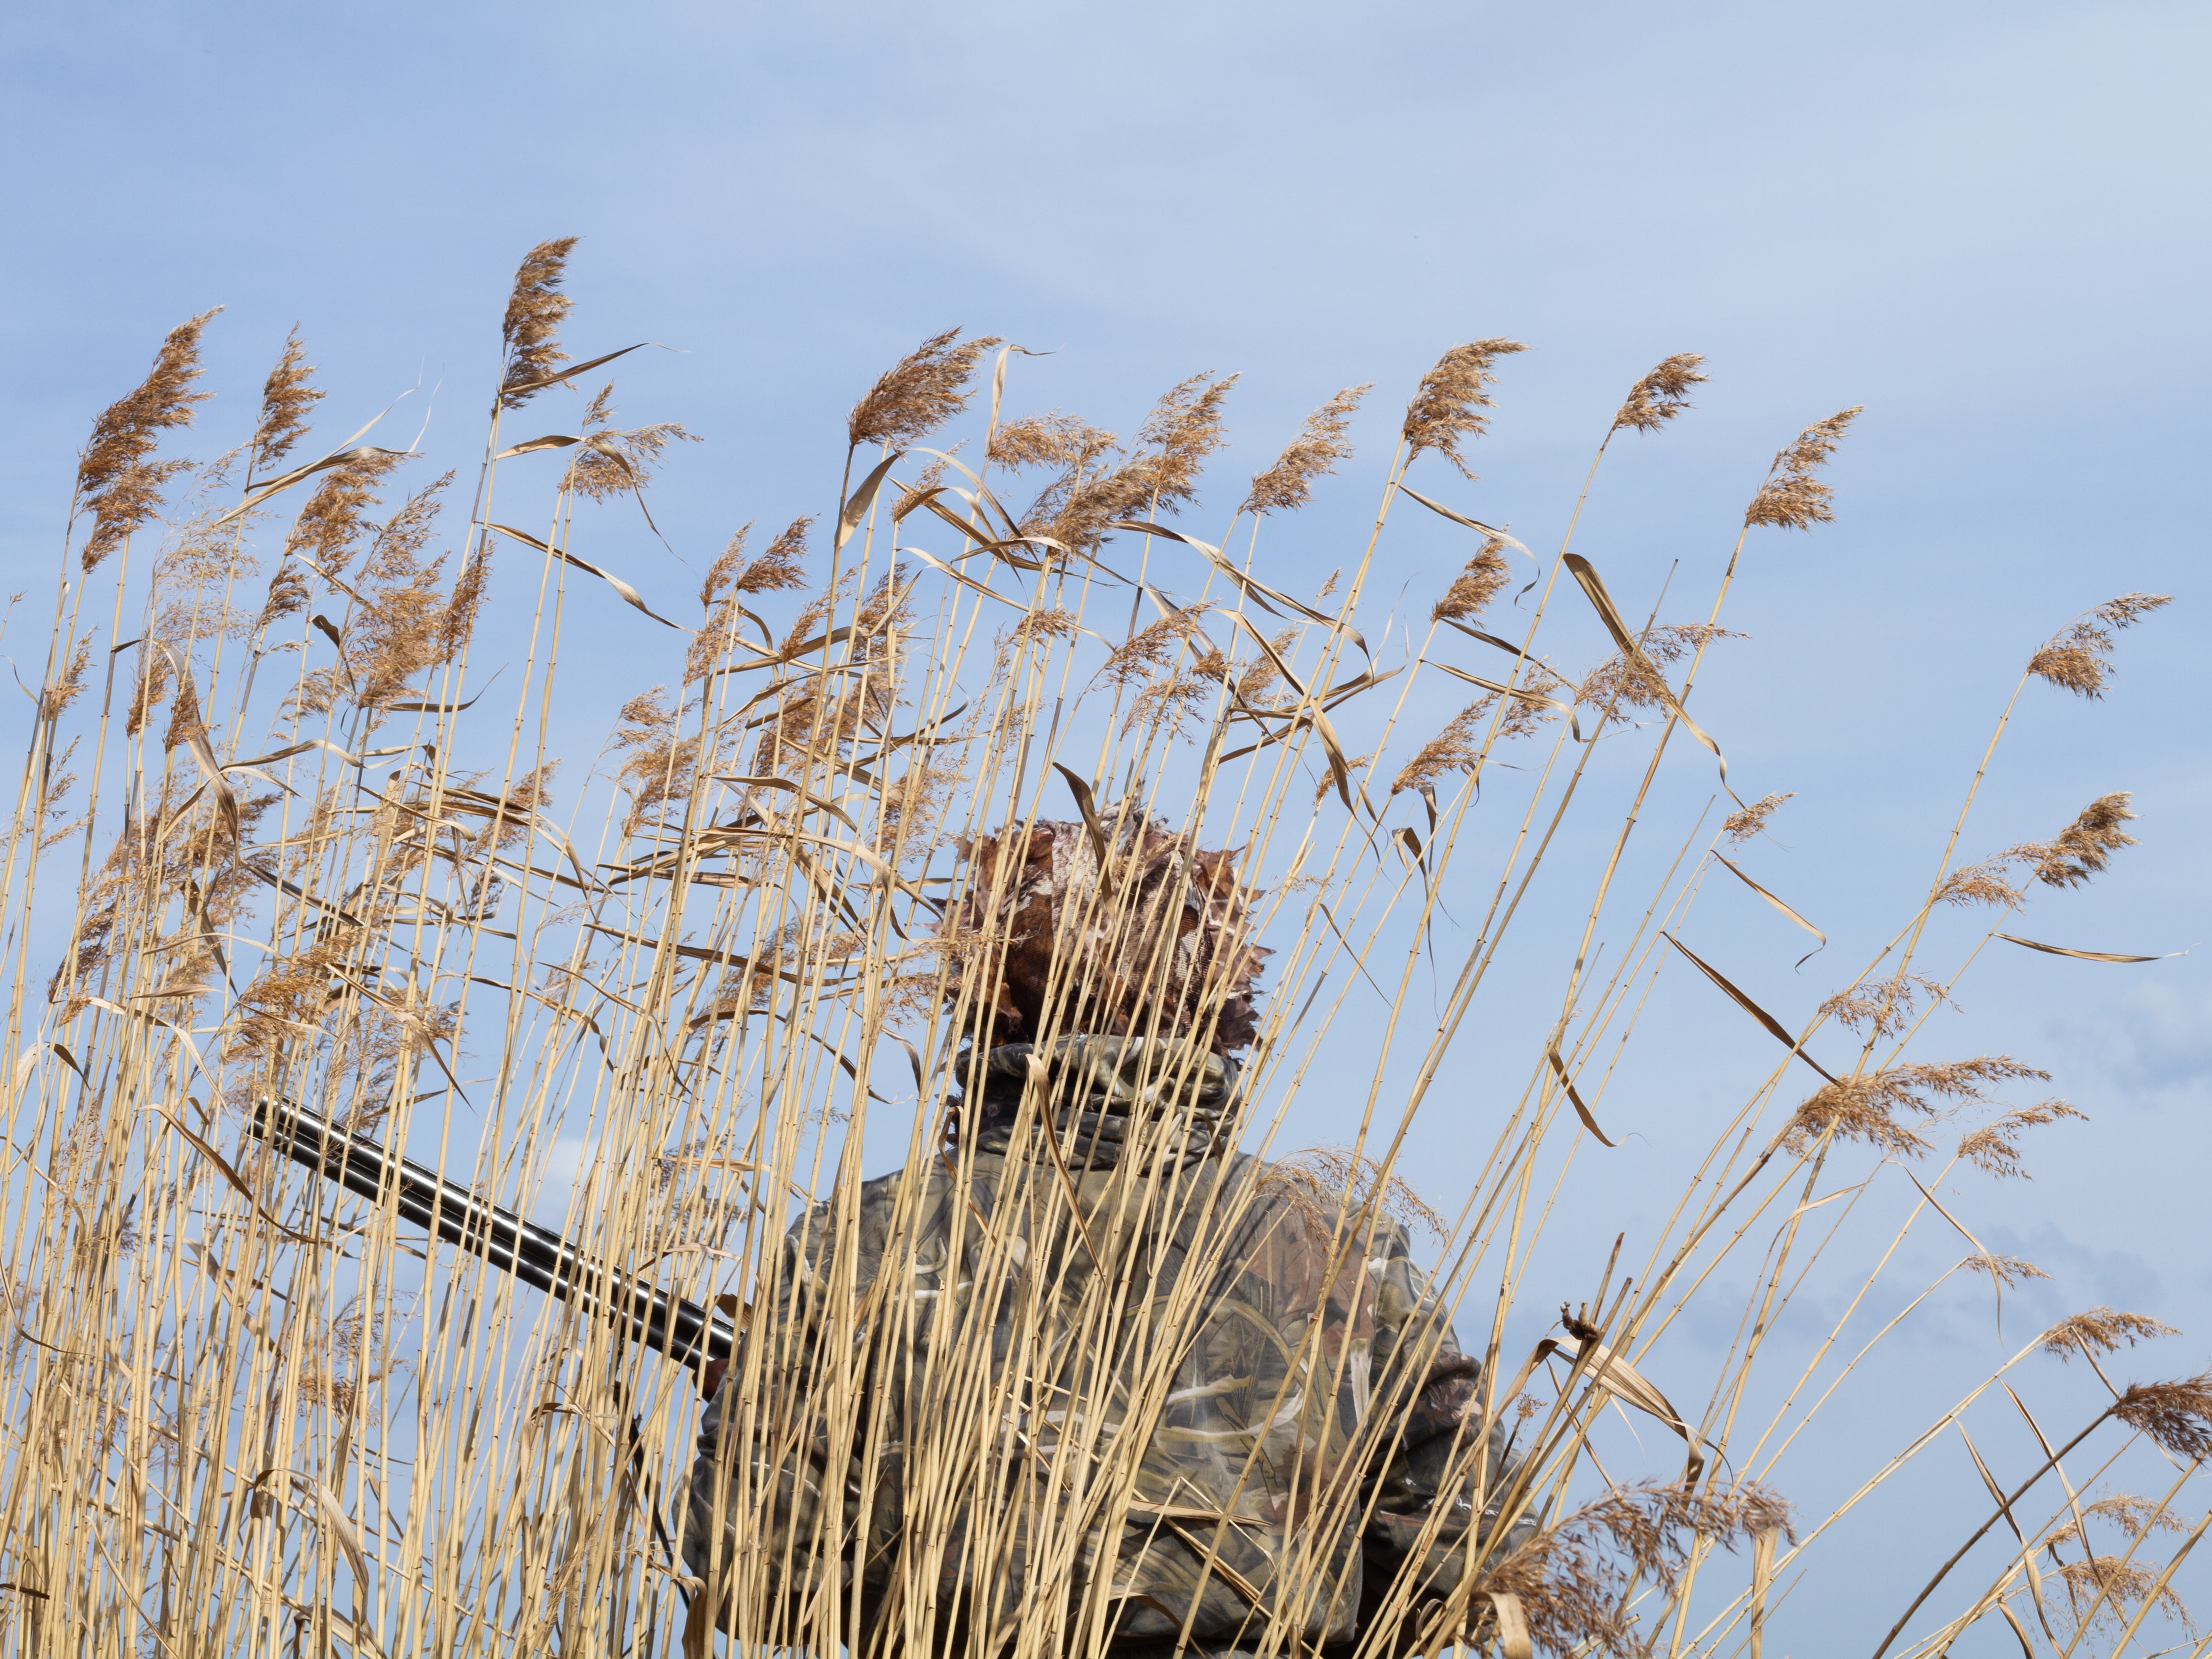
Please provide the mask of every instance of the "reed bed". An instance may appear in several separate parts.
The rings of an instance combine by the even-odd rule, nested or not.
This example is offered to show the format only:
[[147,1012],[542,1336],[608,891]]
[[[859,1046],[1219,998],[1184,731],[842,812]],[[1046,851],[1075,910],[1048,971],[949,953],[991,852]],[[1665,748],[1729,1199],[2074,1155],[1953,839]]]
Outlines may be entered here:
[[[570,239],[530,251],[502,319],[504,351],[471,477],[430,475],[386,421],[329,443],[328,400],[295,337],[268,379],[258,420],[212,461],[180,451],[211,313],[161,343],[149,376],[94,422],[76,485],[6,858],[9,1114],[0,1413],[0,1647],[19,1654],[1106,1651],[1124,1614],[1101,1537],[1175,1534],[1249,1614],[1238,1650],[1303,1651],[1334,1540],[1371,1523],[1373,1486],[1319,1460],[1293,1491],[1282,1546],[1259,1585],[1231,1565],[1237,1518],[1145,1491],[1141,1455],[1203,1297],[1146,1285],[1139,1240],[1176,1187],[1171,1159],[1097,1188],[1059,1148],[978,1186],[975,1137],[956,1121],[993,1043],[1185,1019],[1247,1062],[1219,1128],[1356,1277],[1387,1235],[1431,1265],[1408,1330],[1455,1326],[1480,1379],[1449,1443],[1495,1521],[1456,1541],[1442,1589],[1374,1585],[1341,1659],[1451,1647],[1522,1654],[1750,1652],[1796,1587],[1855,1571],[1831,1529],[1930,1447],[1973,1447],[1990,1523],[1915,1583],[1864,1586],[1894,1614],[1888,1652],[2203,1652],[2181,1601],[2212,1446],[2212,1375],[2127,1381],[2115,1368],[2164,1328],[2095,1308],[2027,1340],[1936,1419],[1868,1452],[1863,1484],[1832,1515],[1790,1508],[1784,1455],[1938,1288],[1901,1297],[1886,1268],[1910,1234],[1957,1232],[1966,1274],[2002,1293],[2033,1265],[1982,1249],[1943,1179],[2021,1174],[2034,1135],[2076,1113],[2008,1056],[1929,1057],[1917,1046],[1929,1015],[1992,940],[2039,948],[2021,915],[2038,890],[2091,881],[2130,840],[2124,794],[1983,858],[1964,842],[1987,756],[1954,819],[1924,897],[1802,1030],[1683,941],[1715,882],[1756,891],[1791,927],[1818,933],[1756,859],[1782,793],[1740,798],[1726,735],[1688,707],[1739,578],[1832,513],[1822,481],[1856,410],[1816,421],[1782,445],[1715,565],[1659,608],[1650,583],[1535,550],[1457,507],[1511,341],[1462,344],[1412,387],[1328,398],[1273,465],[1197,506],[1231,383],[1200,374],[1176,386],[1124,438],[1066,413],[1016,414],[1030,367],[1019,347],[955,331],[929,340],[863,391],[836,501],[784,502],[705,566],[681,605],[577,529],[592,502],[651,532],[652,482],[690,435],[669,422],[623,427],[613,404],[624,353],[567,347]],[[674,1534],[699,1429],[701,1379],[287,1160],[252,1131],[257,1102],[301,1105],[549,1223],[609,1268],[717,1309],[744,1331],[721,1397],[768,1443],[804,1433],[835,1444],[860,1486],[850,1514],[782,1548],[717,1554],[704,1576]],[[1771,1066],[1682,1133],[1705,1146],[1695,1178],[1648,1237],[1571,1220],[1576,1159],[1607,1156],[1607,1097],[1634,1075],[1638,1022],[1659,975],[1690,975]],[[1504,1108],[1459,1126],[1482,1151],[1465,1192],[1425,1191],[1403,1166],[1539,868],[1589,893],[1555,1015],[1503,1038],[1489,1028],[1484,1065],[1512,1082]],[[1000,1360],[902,1288],[928,1266],[918,1177],[890,1206],[872,1282],[783,1240],[795,1221],[849,1242],[866,1149],[944,1173],[967,1297],[1012,1309]],[[1269,550],[1322,481],[1352,488],[1346,430],[1362,398],[1404,397],[1370,533],[1318,593],[1292,593]],[[588,719],[556,696],[579,648],[650,636],[663,684],[622,708],[596,765],[563,752]],[[2111,1377],[2109,1404],[1984,1457],[1967,1423],[2035,1369],[2069,1360]],[[2028,658],[1991,754],[2037,683],[2094,698],[2117,636],[2165,602],[2132,592],[2059,628]],[[1449,520],[1464,549],[1410,633],[1378,626],[1393,526]],[[1589,466],[1672,432],[1705,377],[1695,356],[1669,357],[1630,386]],[[1808,1364],[1776,1376],[1767,1352],[1817,1263],[1853,1291]],[[1276,1144],[1316,1068],[1364,1084],[1340,1112],[1340,1146]],[[1605,1472],[1605,1418],[1624,1407],[1682,1460],[1657,1482]],[[864,1607],[844,1530],[889,1492],[898,1517]],[[877,1374],[888,1341],[935,1356],[895,1423]],[[1333,1395],[1353,1360],[1316,1328],[1284,1363]],[[1024,910],[1035,849],[1055,843],[1074,871],[1058,909]],[[1842,1222],[1875,1187],[1916,1189],[1901,1224],[1873,1236]],[[1737,1331],[1717,1369],[1668,1343],[1693,1313]],[[1673,820],[1662,764],[1712,778],[1713,810]],[[479,650],[488,605],[528,620],[494,674]],[[1196,953],[1155,946],[1164,904],[1200,915]],[[956,1605],[933,1593],[950,1538],[966,1537],[966,1589]],[[1562,1304],[1534,1352],[1507,1340],[1516,1311]],[[776,1496],[739,1468],[720,1501],[763,1515]],[[1410,1404],[1382,1390],[1353,1463]],[[1987,926],[1962,952],[1931,918],[1963,910]],[[1578,1278],[1539,1245],[1578,1228]]]

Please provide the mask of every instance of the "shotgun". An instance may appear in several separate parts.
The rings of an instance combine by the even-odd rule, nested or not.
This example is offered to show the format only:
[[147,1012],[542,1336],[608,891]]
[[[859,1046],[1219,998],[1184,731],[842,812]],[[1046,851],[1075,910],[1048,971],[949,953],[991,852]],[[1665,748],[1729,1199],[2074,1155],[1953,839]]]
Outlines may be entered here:
[[729,1318],[585,1256],[558,1235],[490,1203],[418,1163],[390,1154],[381,1144],[285,1101],[265,1098],[256,1104],[252,1119],[252,1132],[289,1158],[365,1199],[395,1209],[400,1218],[616,1328],[619,1334],[694,1370],[731,1355],[734,1328]]

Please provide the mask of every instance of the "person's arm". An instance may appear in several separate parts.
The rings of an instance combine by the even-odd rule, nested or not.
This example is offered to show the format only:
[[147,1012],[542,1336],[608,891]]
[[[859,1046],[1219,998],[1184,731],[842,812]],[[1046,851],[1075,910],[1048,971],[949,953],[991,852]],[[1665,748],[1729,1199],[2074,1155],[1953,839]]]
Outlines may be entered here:
[[[1370,1476],[1373,1512],[1364,1540],[1368,1565],[1390,1580],[1411,1568],[1422,1580],[1415,1602],[1455,1587],[1467,1557],[1478,1488],[1484,1500],[1484,1519],[1479,1530],[1490,1560],[1501,1559],[1536,1529],[1534,1515],[1521,1516],[1504,1538],[1495,1537],[1500,1501],[1514,1479],[1502,1424],[1492,1424],[1482,1448],[1474,1443],[1480,1404],[1480,1366],[1463,1352],[1411,1261],[1404,1231],[1389,1224],[1375,1240],[1375,1382],[1376,1465]],[[1435,1522],[1423,1560],[1413,1560]]]

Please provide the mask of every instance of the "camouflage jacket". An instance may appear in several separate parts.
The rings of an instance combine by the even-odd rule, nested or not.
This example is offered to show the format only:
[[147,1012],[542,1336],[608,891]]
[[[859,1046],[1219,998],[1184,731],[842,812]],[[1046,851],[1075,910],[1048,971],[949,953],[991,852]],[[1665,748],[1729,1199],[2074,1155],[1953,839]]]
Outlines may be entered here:
[[1023,1044],[994,1050],[957,1150],[814,1206],[794,1224],[756,1295],[743,1342],[706,1413],[684,1517],[682,1551],[741,1640],[863,1652],[993,1650],[1018,1609],[1053,1626],[1052,1652],[1194,1648],[1263,1653],[1346,1644],[1378,1620],[1401,1621],[1458,1583],[1481,1534],[1490,1559],[1510,1541],[1471,1527],[1479,1492],[1495,1498],[1508,1479],[1499,1430],[1477,1455],[1478,1365],[1459,1350],[1396,1222],[1222,1146],[1235,1120],[1235,1063],[1159,1041],[1071,1037],[1039,1054]]

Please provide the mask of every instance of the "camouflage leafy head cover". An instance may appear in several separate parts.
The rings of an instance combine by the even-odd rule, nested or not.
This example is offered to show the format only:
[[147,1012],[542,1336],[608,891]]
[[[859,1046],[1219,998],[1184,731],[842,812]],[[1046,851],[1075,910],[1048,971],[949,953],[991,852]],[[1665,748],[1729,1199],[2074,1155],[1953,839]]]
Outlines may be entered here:
[[1068,1034],[1193,1037],[1222,1055],[1249,1046],[1258,1032],[1253,994],[1266,951],[1250,943],[1249,910],[1255,893],[1239,884],[1231,852],[1200,850],[1193,838],[1126,804],[1100,807],[1092,820],[1039,822],[959,844],[971,867],[967,894],[948,912],[939,935],[968,968],[949,1000],[964,1011],[963,1032],[985,1048],[1012,1042],[1040,1042]]

